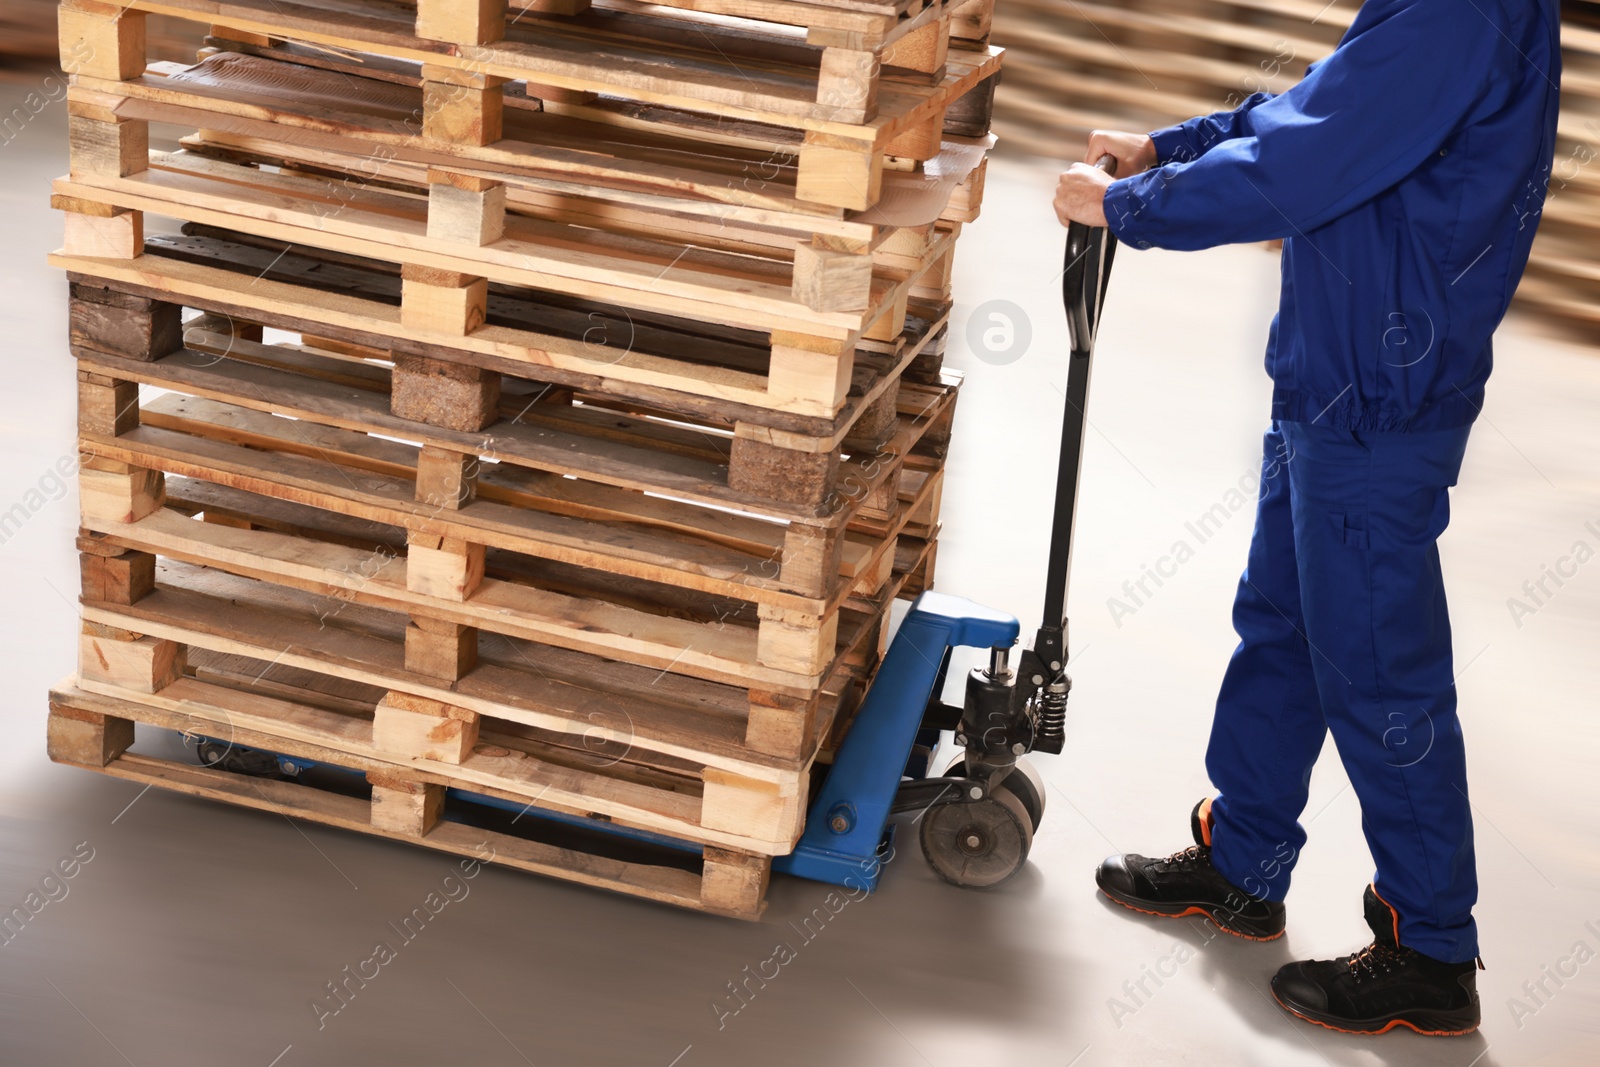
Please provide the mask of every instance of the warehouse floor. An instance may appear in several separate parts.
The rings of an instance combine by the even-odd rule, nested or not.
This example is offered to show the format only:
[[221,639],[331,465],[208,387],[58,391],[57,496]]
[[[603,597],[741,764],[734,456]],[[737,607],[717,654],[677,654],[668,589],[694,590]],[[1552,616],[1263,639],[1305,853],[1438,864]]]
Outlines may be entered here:
[[[1114,278],[1094,385],[1072,612],[1075,684],[1066,755],[1039,759],[1050,806],[1027,870],[1003,890],[977,894],[938,883],[905,833],[876,897],[852,901],[814,883],[779,879],[761,924],[719,920],[492,868],[447,884],[455,863],[436,853],[168,794],[47,763],[43,735],[46,689],[72,670],[75,627],[72,488],[51,472],[73,456],[73,372],[65,348],[65,279],[43,264],[61,236],[47,181],[65,170],[65,104],[52,101],[0,144],[0,200],[7,231],[0,311],[9,364],[0,514],[20,503],[29,517],[0,542],[0,580],[11,598],[0,666],[9,700],[0,723],[0,912],[31,899],[37,913],[0,946],[0,1064],[305,1066],[310,1064],[777,1065],[1439,1064],[1454,1067],[1593,1063],[1600,1044],[1599,720],[1594,713],[1594,651],[1600,641],[1600,567],[1582,567],[1534,604],[1522,584],[1600,547],[1600,358],[1515,319],[1500,332],[1500,362],[1444,541],[1477,815],[1485,958],[1483,1032],[1459,1040],[1345,1037],[1288,1020],[1265,996],[1267,978],[1290,957],[1344,953],[1366,942],[1358,898],[1370,872],[1356,804],[1330,746],[1312,784],[1309,845],[1291,894],[1289,938],[1267,945],[1211,937],[1195,920],[1148,921],[1096,898],[1091,869],[1110,850],[1166,851],[1185,845],[1187,810],[1207,789],[1201,763],[1212,699],[1232,643],[1227,609],[1250,533],[1244,508],[1200,544],[1186,528],[1255,469],[1268,392],[1259,359],[1275,294],[1275,257],[1256,248],[1123,255]],[[938,586],[1020,614],[1027,634],[1036,625],[1065,369],[1058,286],[1061,235],[1050,216],[1051,167],[994,160],[986,209],[961,248],[952,363],[967,373],[945,498]],[[1012,361],[976,359],[966,337],[994,324],[985,301],[1012,301]],[[393,954],[336,1014],[312,1007],[383,941]],[[1134,599],[1123,589],[1183,539],[1195,550],[1173,575]],[[432,894],[446,903],[405,941],[390,928]],[[0,115],[10,114],[39,80],[0,81]]]

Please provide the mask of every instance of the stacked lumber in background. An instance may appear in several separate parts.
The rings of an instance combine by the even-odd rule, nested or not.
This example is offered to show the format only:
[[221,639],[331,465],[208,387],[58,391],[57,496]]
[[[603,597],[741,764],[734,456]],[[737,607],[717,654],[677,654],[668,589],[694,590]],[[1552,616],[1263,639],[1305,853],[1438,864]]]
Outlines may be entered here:
[[1518,291],[1518,300],[1600,341],[1600,187],[1600,3],[1567,1],[1563,6],[1562,49],[1563,54],[1562,107],[1555,160],[1527,275]]
[[[801,832],[812,773],[838,743],[885,648],[890,605],[932,584],[942,473],[959,380],[941,367],[956,237],[978,211],[998,50],[986,45],[987,13],[971,0],[693,0],[653,7],[617,0],[539,9],[454,0],[349,0],[311,5],[275,0],[69,0],[61,9],[61,62],[70,73],[71,173],[53,186],[67,238],[51,263],[68,272],[80,398],[82,615],[79,674],[51,695],[51,756],[113,775],[411,841],[723,915],[760,913],[771,857],[789,852]],[[302,775],[268,780],[129,751],[135,722],[284,756]],[[147,12],[203,22],[211,33],[197,63],[150,63],[143,44]],[[151,122],[190,129],[178,152],[149,152]]]
[[1004,83],[998,94],[996,128],[1007,147],[1056,158],[1081,158],[1089,130],[1100,128],[1147,130],[1234,106],[1256,91],[1282,92],[1300,79],[1309,63],[1332,52],[1359,5],[1347,0],[1326,7],[1323,0],[1128,0],[1114,4],[1095,0],[1008,0],[996,13],[993,38],[1008,49]]
[[[994,42],[1007,48],[1006,73],[996,101],[995,128],[1006,148],[1059,159],[1081,159],[1089,130],[1097,128],[1148,130],[1233,106],[1256,91],[1283,92],[1302,77],[1308,64],[1331,53],[1360,6],[1352,0],[1325,5],[1322,0],[1129,0],[1115,4],[1094,0],[1005,0],[994,18]],[[1517,297],[1520,305],[1593,337],[1600,323],[1600,161],[1600,5],[1589,0],[1563,2],[1562,118],[1549,194],[1529,268]]]
[[[0,63],[11,61],[55,64],[58,58],[57,11],[59,0],[5,0],[0,5]],[[205,37],[205,27],[179,19],[157,15],[147,19],[147,43],[149,57],[154,61],[191,59]]]

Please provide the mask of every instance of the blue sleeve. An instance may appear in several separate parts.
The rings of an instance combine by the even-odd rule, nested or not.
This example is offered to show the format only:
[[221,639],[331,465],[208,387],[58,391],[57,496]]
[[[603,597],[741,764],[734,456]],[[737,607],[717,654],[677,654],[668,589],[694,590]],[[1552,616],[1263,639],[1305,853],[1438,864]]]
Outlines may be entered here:
[[1185,162],[1197,158],[1218,143],[1251,134],[1250,113],[1257,106],[1273,98],[1274,94],[1256,93],[1245,99],[1237,109],[1198,117],[1149,133],[1156,151],[1158,166],[1173,162]]
[[1193,250],[1224,244],[1286,237],[1317,228],[1373,198],[1411,173],[1507,78],[1497,76],[1497,65],[1519,58],[1492,18],[1503,17],[1498,3],[1463,8],[1449,0],[1369,0],[1357,22],[1367,23],[1293,88],[1250,109],[1247,129],[1187,162],[1175,162],[1111,184],[1104,201],[1109,226],[1119,239],[1135,246]]

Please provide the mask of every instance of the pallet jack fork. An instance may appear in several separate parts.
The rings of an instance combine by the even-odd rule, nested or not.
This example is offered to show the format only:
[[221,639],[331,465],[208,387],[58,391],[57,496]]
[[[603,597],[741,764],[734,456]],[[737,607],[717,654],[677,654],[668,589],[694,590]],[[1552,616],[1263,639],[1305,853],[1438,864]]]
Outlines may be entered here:
[[[774,859],[772,869],[819,881],[870,889],[876,886],[892,834],[891,815],[917,811],[921,848],[934,872],[956,885],[987,888],[1001,884],[1023,868],[1046,804],[1042,780],[1022,758],[1029,751],[1061,752],[1068,694],[1066,602],[1094,341],[1117,241],[1107,230],[1074,223],[1069,226],[1062,285],[1071,345],[1042,624],[1013,670],[1009,659],[1020,632],[1019,620],[966,599],[930,591],[919,596],[902,622],[871,687],[812,802],[803,835],[792,854]],[[956,708],[941,701],[952,648],[989,648],[989,664],[968,674],[964,707]],[[941,730],[952,730],[965,755],[942,776],[927,777],[926,752]],[[1097,165],[1114,175],[1115,159],[1104,155]]]

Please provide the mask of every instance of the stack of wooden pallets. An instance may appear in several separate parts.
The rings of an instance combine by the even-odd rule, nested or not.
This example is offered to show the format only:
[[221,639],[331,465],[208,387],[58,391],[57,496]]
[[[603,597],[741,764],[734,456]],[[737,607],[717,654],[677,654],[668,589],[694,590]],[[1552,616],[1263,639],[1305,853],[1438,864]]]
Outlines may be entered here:
[[[811,777],[845,729],[882,652],[890,604],[931,583],[943,462],[959,383],[941,367],[955,238],[977,211],[999,51],[989,47],[982,0],[700,0],[495,3],[491,1],[67,0],[59,18],[70,88],[71,174],[54,184],[67,238],[52,263],[68,272],[80,396],[82,616],[80,671],[51,695],[51,756],[129,779],[406,840],[707,911],[753,918],[761,911],[771,856],[788,853],[801,831]],[[128,751],[135,722],[185,732],[209,761],[245,749],[278,754],[287,773],[268,779]],[[146,64],[146,14],[207,23],[207,46],[195,64]],[[151,122],[189,129],[177,153],[148,152]]]

